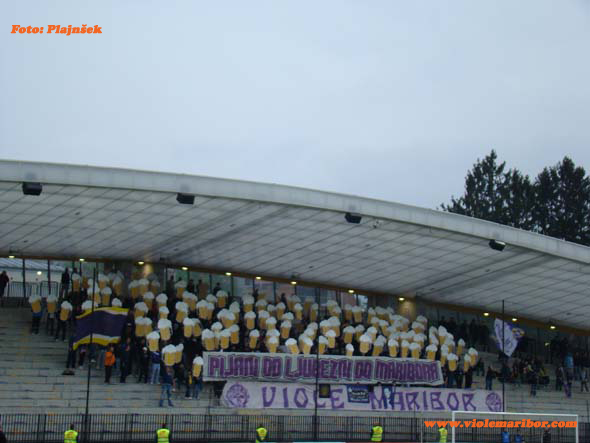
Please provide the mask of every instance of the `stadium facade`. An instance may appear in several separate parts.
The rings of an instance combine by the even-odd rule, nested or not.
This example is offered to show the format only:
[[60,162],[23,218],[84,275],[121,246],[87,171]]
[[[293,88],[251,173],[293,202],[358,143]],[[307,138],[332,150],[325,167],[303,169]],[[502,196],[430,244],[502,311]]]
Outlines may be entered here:
[[[362,336],[355,338],[360,349],[337,358],[357,357],[354,368],[373,364],[408,377],[429,373],[429,362],[446,367],[445,384],[457,366],[457,355],[442,353],[446,336],[455,347],[454,337],[439,327],[452,317],[458,337],[470,335],[470,345],[478,346],[490,367],[494,353],[494,320],[502,317],[519,328],[521,351],[550,363],[556,340],[567,340],[569,348],[587,352],[590,308],[586,295],[590,282],[590,248],[459,215],[359,197],[298,188],[207,177],[95,167],[0,160],[0,256],[10,278],[5,295],[12,299],[29,298],[34,319],[40,295],[49,314],[49,296],[65,293],[92,298],[91,287],[83,290],[80,285],[91,281],[124,300],[138,312],[140,290],[167,293],[174,303],[185,292],[197,292],[202,300],[210,292],[227,295],[238,304],[237,317],[248,330],[246,299],[261,295],[276,304],[286,300],[288,313],[274,317],[281,321],[280,332],[287,380],[295,371],[316,373],[312,361],[298,360],[297,353],[309,354],[312,343],[305,322],[319,322],[323,340],[340,327],[327,321],[352,305],[363,310],[361,320],[340,317],[348,327],[385,324],[375,333],[391,337],[418,336],[430,325],[429,342],[443,345],[430,356],[422,337],[410,344],[417,353],[399,351],[388,342],[389,354],[382,348],[365,357]],[[45,377],[49,397],[57,388],[68,405],[57,404],[57,411],[81,413],[80,393],[55,376],[55,369],[30,369],[19,357],[24,346],[35,360],[36,344],[23,344],[18,317],[3,311],[3,321],[16,327],[2,330],[9,356],[0,366],[0,379],[17,381],[16,391],[5,384],[0,391],[5,407],[25,408],[30,394],[30,405],[42,414],[54,407],[50,400],[38,400],[39,386],[26,377]],[[314,439],[321,436],[317,397],[313,422],[305,411],[308,398],[318,395],[312,386],[292,385],[281,388],[275,411],[288,408],[281,403],[306,403],[291,419],[283,413],[272,418],[272,432],[284,428],[289,420],[312,424]],[[446,399],[449,412],[457,395],[497,412],[506,406],[505,397],[481,388],[482,373],[472,393],[432,392],[422,386],[423,402],[433,412],[441,397]],[[357,422],[367,427],[375,405],[355,406],[353,396],[364,395],[362,389],[348,398],[350,409],[338,425],[339,414],[328,414],[326,432],[341,431],[341,438],[363,440]],[[187,440],[195,438],[190,422],[198,420],[199,440],[223,440],[224,417],[198,419],[193,415],[178,419]],[[237,407],[242,412],[254,406],[245,399],[256,395],[256,383],[248,385],[238,377],[224,386],[225,407]],[[143,391],[121,391],[114,406],[111,392],[95,388],[98,397],[92,406],[94,412],[124,412]],[[227,350],[219,334],[210,349],[203,333],[202,344],[222,375],[208,380],[218,380],[239,369],[231,349],[225,354],[210,351]],[[295,300],[317,302],[325,317],[313,317],[313,306],[305,306],[295,341],[284,317],[298,312]],[[395,386],[376,386],[374,395],[380,394],[377,412],[395,411],[395,396],[406,395],[403,388],[396,392]],[[36,365],[46,365],[60,348],[40,341]],[[221,295],[205,299],[217,303],[216,312],[228,344],[232,323],[222,315]],[[466,373],[475,370],[466,357],[478,354],[457,340],[457,352]],[[414,415],[407,439],[423,439],[427,431]],[[82,278],[64,291],[60,274],[67,268]],[[148,327],[157,322],[160,333],[155,346],[168,343],[155,308]],[[242,423],[239,440],[251,427],[253,416],[243,420],[227,414]],[[34,427],[47,429],[53,418],[40,414]],[[541,405],[521,403],[512,410],[538,410]],[[413,362],[393,361],[377,361],[381,357],[412,357]],[[175,326],[184,326],[179,307],[173,309]],[[266,408],[273,402],[260,393],[257,408]],[[19,416],[11,416],[12,435],[18,435]],[[394,416],[388,416],[386,435],[393,435]],[[264,362],[268,354],[249,355],[248,360]],[[323,344],[317,332],[315,346],[317,359]],[[96,416],[108,428],[113,419]],[[267,332],[265,347],[275,353]],[[570,410],[578,415],[582,405],[577,402]],[[211,314],[202,323],[213,329]],[[88,432],[88,402],[83,425]],[[247,352],[261,353],[261,347],[252,346]],[[343,360],[344,374],[353,366]],[[486,441],[491,436],[481,434],[477,441]],[[297,437],[285,434],[279,439],[292,440]],[[258,327],[263,328],[257,305]],[[202,319],[200,309],[190,311]],[[378,342],[372,336],[374,352]]]
[[[454,214],[354,196],[276,185],[198,176],[72,165],[0,160],[0,256],[48,260],[53,267],[76,267],[87,276],[115,267],[131,272],[205,281],[212,289],[216,284],[237,297],[255,287],[264,292],[312,296],[319,290],[323,300],[353,298],[372,307],[392,305],[405,312],[421,312],[430,318],[479,316],[483,323],[498,317],[504,300],[506,319],[515,318],[539,353],[557,332],[577,335],[583,348],[590,325],[590,304],[587,300],[587,289],[590,285],[590,248],[504,226]],[[42,184],[41,195],[25,195],[23,184]],[[506,248],[492,249],[491,240]]]

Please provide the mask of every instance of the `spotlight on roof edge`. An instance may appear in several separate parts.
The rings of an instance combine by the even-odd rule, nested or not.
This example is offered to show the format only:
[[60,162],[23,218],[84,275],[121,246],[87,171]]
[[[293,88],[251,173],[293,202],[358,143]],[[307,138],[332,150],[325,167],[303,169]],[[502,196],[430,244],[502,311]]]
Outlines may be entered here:
[[141,266],[144,265],[144,261],[138,261],[137,264]]
[[83,258],[79,258],[80,263],[81,262],[84,262],[86,260]]
[[233,274],[230,272],[225,272],[226,277],[227,276],[231,276]]
[[356,224],[360,224],[362,217],[361,215],[357,213],[353,213],[347,212],[345,215],[345,220],[349,223]]
[[261,280],[261,277],[260,276],[256,276],[255,279],[257,280]]
[[22,185],[22,191],[24,195],[26,195],[39,196],[41,193],[43,188],[41,183],[29,182],[23,182]]
[[556,326],[552,324],[551,323],[550,328],[551,330],[555,330],[556,328]]
[[354,290],[352,289],[350,289],[349,288],[348,293],[353,294],[354,294]]
[[489,247],[494,250],[499,251],[503,251],[506,246],[506,243],[501,241],[496,241],[498,240],[491,239],[489,242]]
[[399,296],[398,301],[402,302],[405,301],[405,298],[403,297],[400,297]]
[[489,312],[485,312],[484,311],[483,316],[488,317],[490,315]]
[[512,318],[513,323],[514,322],[517,322],[519,320],[516,318]]
[[9,259],[13,259],[16,257],[13,255],[9,255],[8,257]]
[[192,205],[194,204],[195,196],[190,194],[178,193],[176,198],[178,203],[183,204]]

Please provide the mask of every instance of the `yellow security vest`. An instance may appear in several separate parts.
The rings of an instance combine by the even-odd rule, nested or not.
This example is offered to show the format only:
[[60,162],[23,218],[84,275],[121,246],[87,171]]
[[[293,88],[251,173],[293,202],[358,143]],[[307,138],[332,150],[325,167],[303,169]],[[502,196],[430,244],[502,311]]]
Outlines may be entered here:
[[74,430],[67,430],[64,434],[64,443],[76,443],[77,441],[78,432]]
[[256,443],[265,441],[267,434],[267,429],[263,427],[260,427],[256,429],[256,432],[257,436]]
[[440,436],[439,443],[446,443],[447,441],[447,436],[448,432],[446,428],[442,427],[438,429]]
[[165,428],[161,428],[156,431],[157,435],[157,443],[169,443],[169,436],[170,432],[169,430]]
[[371,441],[376,442],[381,442],[382,440],[383,428],[380,426],[373,426],[372,430]]

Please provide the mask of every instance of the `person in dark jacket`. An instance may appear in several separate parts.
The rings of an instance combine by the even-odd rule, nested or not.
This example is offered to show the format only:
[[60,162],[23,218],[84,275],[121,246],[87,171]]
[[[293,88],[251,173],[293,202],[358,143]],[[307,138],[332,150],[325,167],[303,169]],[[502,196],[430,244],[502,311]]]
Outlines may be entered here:
[[487,370],[485,378],[485,382],[486,384],[485,389],[488,390],[492,390],[492,384],[494,377],[495,379],[496,374],[495,372],[490,365]]
[[182,385],[186,383],[186,378],[185,367],[183,363],[179,363],[179,364],[174,365],[173,370],[174,368],[174,375],[173,392],[179,391],[182,389]]
[[473,368],[470,367],[465,373],[465,387],[466,389],[470,389],[472,387],[473,377]]
[[536,396],[537,387],[538,381],[538,373],[536,369],[533,369],[533,370],[530,375],[530,386],[531,384],[530,391],[530,395],[532,396]]
[[131,339],[129,336],[121,347],[120,350],[119,360],[120,362],[120,383],[126,383],[126,377],[129,375],[131,368],[132,351],[131,346]]
[[0,443],[7,443],[7,439],[4,433],[1,424],[0,426]]
[[60,297],[62,297],[66,294],[68,293],[70,282],[70,277],[68,268],[67,267],[63,273],[62,272],[61,278]]
[[[73,335],[69,338],[68,347],[68,351],[66,363],[66,370],[71,370],[75,369],[76,365],[76,352],[73,348],[74,344],[74,335],[72,334]],[[73,371],[72,371],[68,373],[73,373]]]
[[3,304],[3,298],[5,290],[10,280],[5,270],[0,275],[0,304]]
[[186,291],[194,294],[195,292],[195,288],[194,281],[191,277],[188,282],[187,284]]
[[151,359],[147,347],[143,347],[139,356],[139,363],[138,361],[139,371],[138,382],[141,383],[143,379],[145,384],[148,382],[148,378],[150,363]]

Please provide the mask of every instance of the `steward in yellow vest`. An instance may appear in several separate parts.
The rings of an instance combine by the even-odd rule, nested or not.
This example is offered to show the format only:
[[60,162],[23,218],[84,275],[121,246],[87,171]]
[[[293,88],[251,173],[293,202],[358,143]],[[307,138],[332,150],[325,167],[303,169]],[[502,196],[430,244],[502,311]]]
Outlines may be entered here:
[[170,431],[167,427],[167,423],[163,423],[161,428],[156,431],[157,437],[157,443],[169,443],[169,439]]
[[77,440],[78,432],[74,430],[74,425],[70,423],[70,426],[68,430],[64,432],[64,443],[77,443]]
[[441,426],[438,431],[440,436],[439,441],[439,443],[446,443],[447,441],[447,436],[448,432],[446,428],[447,427]]
[[263,425],[259,425],[256,429],[256,438],[255,442],[257,443],[261,443],[265,441],[268,434],[267,430]]
[[371,437],[371,441],[374,442],[381,442],[382,440],[383,433],[383,429],[379,424],[375,424],[372,428]]

